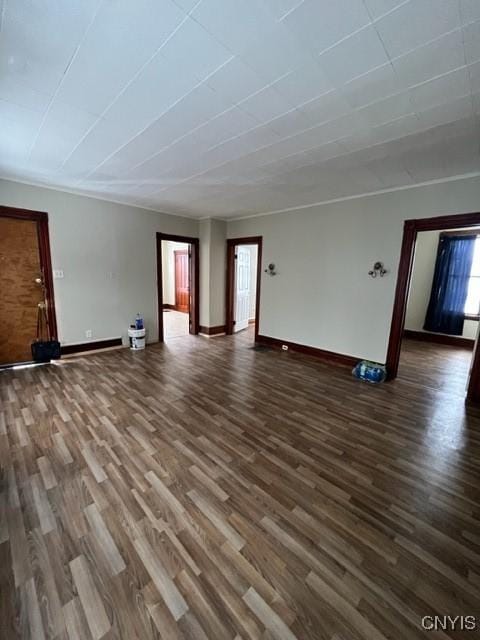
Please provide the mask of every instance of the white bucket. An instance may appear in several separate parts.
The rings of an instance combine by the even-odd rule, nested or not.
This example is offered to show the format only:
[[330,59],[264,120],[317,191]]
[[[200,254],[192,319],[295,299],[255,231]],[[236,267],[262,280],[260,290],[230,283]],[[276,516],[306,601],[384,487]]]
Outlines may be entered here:
[[141,350],[145,348],[145,337],[146,333],[145,329],[128,329],[128,334],[130,346],[131,350]]

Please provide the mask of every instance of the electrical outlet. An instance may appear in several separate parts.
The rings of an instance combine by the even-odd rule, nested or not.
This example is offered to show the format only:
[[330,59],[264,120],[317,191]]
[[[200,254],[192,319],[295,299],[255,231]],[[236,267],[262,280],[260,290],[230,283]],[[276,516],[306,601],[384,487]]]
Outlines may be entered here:
[[62,270],[54,270],[53,273],[54,278],[56,279],[60,279],[64,278],[64,271]]
[[85,333],[86,338],[92,338],[92,330],[86,330]]
[[289,348],[288,345],[284,344],[282,344],[282,350],[287,351],[288,351]]

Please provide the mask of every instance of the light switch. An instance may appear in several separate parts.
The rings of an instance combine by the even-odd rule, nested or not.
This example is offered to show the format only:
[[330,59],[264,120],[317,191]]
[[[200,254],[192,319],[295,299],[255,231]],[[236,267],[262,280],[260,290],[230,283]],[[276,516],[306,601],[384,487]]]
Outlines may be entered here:
[[56,279],[60,279],[64,278],[64,271],[62,270],[54,270],[53,273],[54,278]]

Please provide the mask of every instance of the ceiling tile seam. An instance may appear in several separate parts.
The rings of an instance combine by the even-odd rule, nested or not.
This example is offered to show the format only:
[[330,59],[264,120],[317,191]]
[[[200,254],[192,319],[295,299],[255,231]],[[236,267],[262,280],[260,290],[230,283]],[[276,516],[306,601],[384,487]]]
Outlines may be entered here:
[[[296,71],[303,69],[305,65],[299,65],[275,78],[274,80],[267,82],[259,89],[250,94],[238,102],[234,103],[234,106],[241,108],[240,105],[250,99],[269,88],[278,93],[274,86],[277,83]],[[226,42],[217,38],[214,34],[209,31],[207,27],[200,22],[192,15],[192,19],[208,33],[215,41],[219,43],[232,53],[234,57],[239,59],[254,74],[264,83],[264,79],[250,63],[242,58],[242,54],[239,54],[231,50]],[[258,118],[253,114],[244,109],[241,109],[244,113],[246,113],[258,121]],[[314,62],[316,57],[314,52],[308,50],[308,54]],[[290,102],[280,94],[277,94],[287,102]],[[301,0],[298,6],[304,2],[306,0]],[[207,85],[213,90],[215,90],[213,86]],[[295,108],[293,104],[291,109]]]
[[[208,29],[208,27],[198,20],[192,14],[191,19],[197,23],[202,29],[206,31],[213,40],[231,52],[234,57],[242,61],[258,78],[264,82],[263,78],[248,62],[243,59],[242,55],[229,48],[229,43],[219,38]],[[262,88],[246,97],[241,101],[244,101],[256,95],[267,88],[271,87],[274,91],[273,85],[291,73],[302,68],[305,65],[299,65],[299,66],[279,76],[272,81],[265,83]],[[309,55],[315,60],[315,53],[308,50]],[[272,15],[272,24],[275,24],[276,20],[274,20]],[[304,2],[304,0],[302,0],[298,6]]]
[[[401,54],[392,58],[389,56],[392,63],[397,61],[421,49],[423,49],[440,40],[455,33],[463,30],[463,26],[459,26],[454,28],[449,31],[445,32],[438,36],[422,43],[422,44],[412,48]],[[379,22],[376,20],[373,24],[375,27],[375,22]],[[406,0],[409,2],[412,0]]]
[[[241,107],[241,103],[256,95],[264,90],[271,85],[265,85],[263,88],[251,94],[246,98],[239,102],[235,103],[231,103],[231,106],[215,116],[204,121],[161,149],[152,154],[137,164],[130,167],[124,175],[127,176],[132,172],[153,159],[182,140],[231,110],[238,109],[258,122],[258,124],[250,129],[241,133],[226,139],[206,149],[205,154],[225,143],[250,132],[267,124],[259,121],[257,117]],[[217,93],[216,89],[207,83],[209,79],[220,69],[228,64],[233,59],[239,56],[234,56],[210,73],[204,80],[209,89]],[[147,128],[156,122],[168,112],[176,103],[171,106],[146,127]],[[292,108],[291,110],[281,115],[285,115],[296,109]],[[202,80],[194,89],[203,84]],[[190,92],[181,98],[182,99],[188,96]],[[285,77],[289,72],[279,78]],[[107,158],[102,164],[109,159]]]
[[[132,142],[138,137],[144,133],[177,105],[194,92],[198,88],[204,84],[208,78],[209,78],[232,60],[233,57],[227,60],[192,87],[189,91],[176,100],[171,104],[160,114],[151,121],[141,130],[103,159],[102,162],[97,165],[80,179],[75,184],[79,184],[88,179],[88,177],[94,173],[120,151]],[[129,169],[128,173],[124,173],[125,177],[138,166],[139,166],[145,162],[143,160],[142,162]],[[198,126],[202,126],[214,119],[212,117]],[[195,127],[184,135],[187,135],[199,127]],[[233,105],[229,108],[233,109],[236,105]],[[230,109],[226,109],[223,113],[227,112]],[[156,151],[154,155],[158,155]],[[222,114],[217,114],[217,117]]]
[[[123,179],[128,177],[129,174],[156,157],[160,155],[180,142],[192,134],[229,112],[235,110],[235,105],[233,105],[213,117],[203,122],[177,138],[170,143],[161,148],[153,154],[149,156],[145,159],[134,165],[129,167],[128,170],[122,172],[119,177]],[[135,184],[148,184],[150,180],[138,180]],[[109,159],[108,157],[102,164]],[[101,166],[100,164],[95,170]]]
[[[166,38],[150,57],[137,71],[100,115],[97,121],[93,123],[61,164],[58,170],[60,172],[70,158],[86,138],[93,130],[98,123],[103,119],[105,115],[125,92],[129,87],[140,75],[143,71],[152,61],[177,32],[189,19],[189,12],[185,16]],[[198,5],[203,1],[199,0],[190,11],[194,11]]]
[[290,9],[282,16],[278,19],[278,22],[281,22],[285,20],[288,16],[299,8],[305,1],[306,0],[300,0],[297,4]]
[[[471,66],[477,62],[477,61],[470,63],[466,62],[465,64],[434,76],[430,77],[426,80],[410,85],[405,89],[401,89],[393,94],[389,94],[381,99],[366,104],[357,108],[364,108],[386,99],[390,98],[420,86],[425,85],[432,81],[448,75],[465,67],[466,66]],[[389,63],[385,63],[369,70],[353,78],[344,84],[340,90],[357,81],[375,71],[381,68],[399,60],[405,55],[409,55],[413,51],[414,51],[422,47],[418,47],[406,54],[403,54],[392,59]],[[396,76],[396,71],[392,64],[393,70]],[[321,97],[326,94],[322,94],[318,97]],[[301,105],[304,106],[306,102]]]
[[480,177],[480,171],[470,172],[471,173],[453,175],[449,177],[420,182],[410,185],[386,188],[384,189],[327,200],[304,205],[295,206],[282,209],[250,214],[246,216],[232,217],[228,221],[235,221],[272,215],[294,211],[307,209],[319,206],[368,197],[401,191],[420,188],[421,187],[469,179],[471,178]]
[[[206,174],[213,170],[217,169],[241,158],[245,158],[259,150],[263,149],[264,147],[261,148],[243,155],[238,158],[224,162],[209,168],[206,170],[192,175],[177,182],[173,186],[178,186],[186,183],[193,179]],[[400,136],[389,138],[378,143],[365,147],[364,150],[370,149],[374,149],[375,147],[408,137],[434,129],[437,125],[426,127],[406,136]],[[172,185],[167,186],[162,188],[149,194],[151,198],[167,190],[172,187]],[[342,157],[348,155],[354,152],[348,152],[334,157],[335,158]],[[401,116],[391,121],[394,122],[406,116]],[[346,138],[344,137],[329,142],[335,142]],[[390,123],[384,123],[384,125],[378,125],[378,127],[383,126]],[[264,164],[260,164],[259,169]],[[283,159],[290,157],[286,156]]]
[[[348,135],[332,141],[326,142],[316,146],[297,152],[288,155],[256,166],[259,169],[267,168],[281,161],[298,156],[311,153],[320,150],[324,147],[334,144],[340,145],[344,152],[339,153],[319,162],[306,162],[303,164],[295,165],[294,170],[302,169],[302,168],[310,166],[318,166],[330,160],[347,155],[353,154],[353,152],[342,146],[342,141],[347,139]],[[274,172],[272,176],[280,175],[289,172],[280,170],[279,172]]]
[[[392,61],[392,59],[383,39],[376,25],[380,18],[375,21],[372,16],[369,10],[365,0],[363,0],[363,3],[367,12],[371,18],[373,27],[381,44],[387,58],[390,66],[395,77],[398,81],[398,76]],[[403,3],[393,8],[393,9],[380,17],[383,18],[388,15],[392,13],[401,7],[407,4],[411,0],[406,0]],[[359,76],[351,80],[350,82],[357,80],[363,76]],[[375,70],[375,69],[365,72],[368,73]],[[410,102],[410,95],[409,100]]]
[[27,162],[30,160],[33,150],[38,139],[58,93],[63,84],[68,72],[77,56],[84,41],[95,21],[99,11],[103,4],[103,0],[100,0],[94,13],[70,59],[54,92],[50,99],[43,116],[36,134],[34,137],[29,149],[27,156]]
[[[403,2],[401,2],[384,13],[380,15],[375,18],[372,17],[372,23],[373,23],[377,22],[394,13],[404,6],[410,3],[412,1],[410,0],[403,0]],[[371,15],[370,11],[366,5],[365,0],[363,0],[366,9],[369,14],[370,15]]]
[[[291,74],[304,68],[304,65],[299,65],[301,66],[295,68],[282,74],[276,78],[259,89],[248,95],[235,103],[239,107],[245,102],[258,95],[267,89],[271,88],[273,90],[281,97],[282,97],[275,88],[274,85]],[[289,101],[288,99],[284,98],[285,101],[289,103],[292,108],[296,108]],[[242,60],[242,62],[248,66],[247,63]],[[242,56],[238,56],[240,60]],[[254,71],[251,67],[249,68]]]
[[355,30],[351,32],[347,35],[341,38],[331,45],[330,45],[324,49],[317,53],[314,52],[314,57],[319,58],[326,53],[334,49],[339,45],[350,39],[351,37],[356,35],[366,30],[373,25],[372,20],[370,22]]
[[[394,65],[391,57],[387,47],[382,36],[377,27],[378,20],[372,23],[376,33],[381,43],[388,60],[392,69],[394,76],[398,84],[399,79],[398,74]],[[407,90],[407,98],[411,108],[415,111],[415,106],[413,102],[413,98],[410,91],[410,86]],[[411,0],[405,0],[407,1],[396,7],[390,12],[385,15],[388,15],[394,11],[407,4]],[[363,0],[366,10],[369,11],[366,4],[366,0]],[[398,56],[397,58],[402,57]]]
[[[398,5],[386,13],[376,18],[372,18],[371,14],[365,4],[365,0],[362,0],[369,18],[370,22],[344,36],[318,53],[314,52],[314,57],[319,57],[328,52],[349,39],[353,36],[358,34],[372,26],[374,27],[377,34],[381,41],[388,59],[392,60],[376,27],[376,23],[380,22],[385,17],[395,12],[405,5],[411,2],[413,0],[405,0],[402,4]],[[430,44],[436,40],[441,38],[462,28],[463,27],[459,26],[449,32],[446,32],[429,41],[424,42],[420,45],[409,50],[393,59],[397,59],[403,56],[411,53],[417,49],[421,48]]]
[[[311,99],[265,122],[259,124],[246,131],[226,139],[214,145],[206,150],[206,152],[212,151],[216,149],[256,130],[265,127],[269,127],[276,121],[295,111],[299,111],[302,106],[311,102]],[[314,129],[334,121],[339,118],[333,118],[329,120],[322,121],[293,134],[284,137],[272,143],[269,143],[250,152],[246,156],[259,151],[304,134]],[[335,88],[320,95],[319,97],[320,98],[331,93],[335,93]],[[241,102],[237,104],[237,106],[241,105]],[[319,98],[314,98],[313,100],[317,100]],[[273,129],[276,127],[273,124]]]
[[[410,91],[413,89],[416,89],[422,86],[429,84],[429,83],[453,74],[463,69],[467,70],[471,66],[476,63],[467,63],[455,68],[439,74],[421,82],[414,84],[409,86],[407,90]],[[451,99],[453,101],[458,96],[456,96]]]
[[[343,136],[343,137],[315,146],[303,151],[288,155],[280,159],[280,161],[286,160],[297,155],[301,155],[311,153],[320,150],[324,147],[334,144],[339,145],[341,151],[319,162],[307,162],[303,164],[294,166],[294,170],[301,169],[307,167],[319,167],[328,162],[345,156],[352,155],[357,152],[353,152],[343,145],[343,141],[347,140],[349,136]],[[257,166],[258,169],[262,169],[271,165],[275,165],[278,160],[263,163]],[[285,171],[281,170],[277,172],[273,172],[272,176],[280,176],[284,174],[288,174],[289,170]],[[368,148],[372,148],[377,145],[373,145]],[[380,145],[384,143],[377,143]]]
[[[336,144],[340,146],[341,152],[333,155],[319,162],[308,162],[304,164],[295,166],[294,170],[301,169],[307,167],[320,167],[333,160],[371,149],[382,146],[406,136],[402,136],[399,138],[393,138],[382,141],[355,151],[350,150],[343,143],[351,136],[344,136],[301,151],[293,153],[276,160],[257,165],[258,170],[275,164],[276,162],[288,159],[297,155],[302,155],[320,150],[324,147],[329,145]],[[280,170],[281,171],[275,172],[271,176],[281,176],[289,172]],[[260,180],[254,182],[258,184],[261,184]],[[398,120],[403,119],[403,116],[397,119]],[[384,125],[379,125],[380,127]]]

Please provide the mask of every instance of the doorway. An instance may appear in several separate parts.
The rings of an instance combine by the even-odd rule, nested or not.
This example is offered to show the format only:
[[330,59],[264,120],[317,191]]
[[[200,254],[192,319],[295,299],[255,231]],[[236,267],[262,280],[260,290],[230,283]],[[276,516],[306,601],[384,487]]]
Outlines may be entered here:
[[[462,232],[466,230],[478,229],[480,233],[480,213],[473,213],[405,221],[404,230],[397,282],[387,358],[388,379],[392,380],[397,377],[399,367],[402,344],[404,338],[407,309],[412,282],[415,252],[419,245],[419,233],[433,231],[445,233],[449,230],[456,230],[455,236],[461,236]],[[468,383],[466,396],[469,401],[480,403],[480,357],[477,346],[478,342],[473,344],[473,355],[469,372],[466,376]],[[463,341],[472,340],[473,336],[466,338],[460,336]],[[431,286],[431,291],[434,292],[435,276]],[[468,320],[468,315],[465,310],[464,319]],[[470,359],[467,355],[467,369]],[[473,234],[469,231],[468,237]],[[437,337],[437,341],[443,339]]]
[[159,342],[198,333],[199,319],[199,239],[168,234],[157,233],[157,274]]
[[262,249],[262,236],[252,237],[227,240],[227,285],[226,308],[226,334],[230,335],[241,331],[250,330],[256,342],[259,331],[259,315]]
[[36,338],[38,310],[39,304],[45,305],[49,338],[57,338],[57,330],[54,300],[47,213],[0,206],[0,268],[2,276],[2,285],[0,289],[0,366],[8,366],[32,361],[31,344]]

